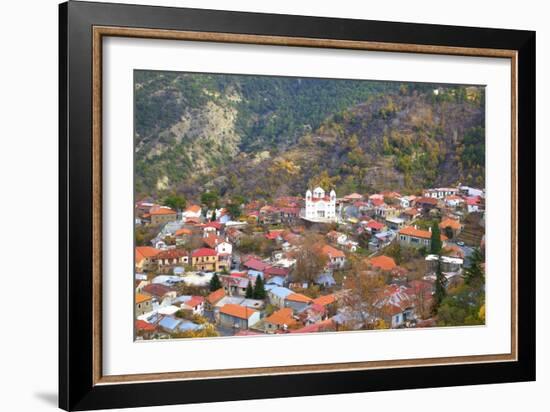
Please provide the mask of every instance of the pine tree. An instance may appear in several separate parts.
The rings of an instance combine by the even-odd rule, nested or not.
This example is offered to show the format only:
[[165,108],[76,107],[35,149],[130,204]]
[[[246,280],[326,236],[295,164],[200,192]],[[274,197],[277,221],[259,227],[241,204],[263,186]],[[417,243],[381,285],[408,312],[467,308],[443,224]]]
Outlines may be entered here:
[[211,291],[215,291],[221,288],[222,286],[221,282],[217,274],[214,274],[211,279],[209,285],[210,292]]
[[439,227],[439,225],[435,222],[432,226],[431,237],[431,241],[430,250],[431,254],[434,254],[439,255],[441,251],[442,247],[441,235]]
[[252,282],[249,281],[247,286],[246,291],[245,298],[249,299],[254,298],[254,290],[252,286]]
[[468,286],[478,287],[484,284],[485,280],[485,273],[482,267],[483,261],[483,257],[481,252],[479,248],[475,248],[470,258],[470,267],[466,268],[463,275],[465,282]]
[[256,280],[254,287],[254,291],[253,295],[255,299],[265,299],[266,295],[266,293],[262,277],[258,274]]
[[213,222],[216,221],[216,210],[213,210],[211,217],[211,221]]
[[442,274],[440,256],[437,265],[436,277],[435,284],[435,290],[433,298],[433,302],[432,313],[437,314],[438,309],[446,295],[446,285],[447,281],[445,276]]

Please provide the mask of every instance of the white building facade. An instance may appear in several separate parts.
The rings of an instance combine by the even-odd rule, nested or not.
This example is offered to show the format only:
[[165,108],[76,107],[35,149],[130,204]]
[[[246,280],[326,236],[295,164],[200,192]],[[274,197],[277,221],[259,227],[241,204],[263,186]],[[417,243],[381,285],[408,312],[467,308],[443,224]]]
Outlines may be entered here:
[[305,208],[302,215],[304,219],[314,222],[336,222],[337,218],[336,211],[336,194],[334,190],[329,191],[331,192],[327,196],[325,192],[321,187],[317,187],[313,191],[307,190],[305,198]]

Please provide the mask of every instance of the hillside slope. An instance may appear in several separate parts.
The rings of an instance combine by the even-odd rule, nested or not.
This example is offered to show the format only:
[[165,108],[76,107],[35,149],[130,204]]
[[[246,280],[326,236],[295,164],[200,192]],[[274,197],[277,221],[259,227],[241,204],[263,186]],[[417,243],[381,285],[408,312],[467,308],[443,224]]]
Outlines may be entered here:
[[247,197],[270,197],[276,194],[299,194],[306,186],[316,183],[333,186],[340,192],[382,190],[387,189],[413,191],[426,186],[459,183],[484,186],[484,89],[480,87],[440,86],[436,95],[434,85],[359,81],[189,74],[136,71],[136,128],[135,136],[136,158],[136,194],[152,195],[167,191],[178,191],[193,199],[203,191],[214,189],[222,195],[237,194]]

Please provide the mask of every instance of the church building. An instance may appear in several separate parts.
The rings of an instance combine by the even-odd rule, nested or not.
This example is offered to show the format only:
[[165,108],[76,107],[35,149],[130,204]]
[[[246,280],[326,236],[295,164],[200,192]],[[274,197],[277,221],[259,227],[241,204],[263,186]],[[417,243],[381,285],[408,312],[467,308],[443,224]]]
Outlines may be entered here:
[[313,222],[336,222],[337,218],[336,213],[336,194],[334,190],[331,190],[329,195],[327,196],[321,187],[317,187],[313,191],[307,190],[305,197],[305,209],[302,217],[306,220]]

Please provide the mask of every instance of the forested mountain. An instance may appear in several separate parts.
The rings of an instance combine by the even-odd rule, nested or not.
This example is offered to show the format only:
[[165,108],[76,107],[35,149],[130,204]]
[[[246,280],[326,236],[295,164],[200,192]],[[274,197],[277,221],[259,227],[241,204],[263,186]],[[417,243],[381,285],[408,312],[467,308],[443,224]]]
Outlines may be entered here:
[[135,71],[135,113],[136,191],[138,196],[156,195],[160,192],[180,192],[192,199],[205,190],[216,190],[221,195],[252,197],[302,193],[308,185],[321,181],[340,192],[381,190],[385,189],[414,191],[426,186],[458,183],[484,186],[484,89],[480,87],[447,86],[409,83],[204,74],[192,74],[169,72]]

